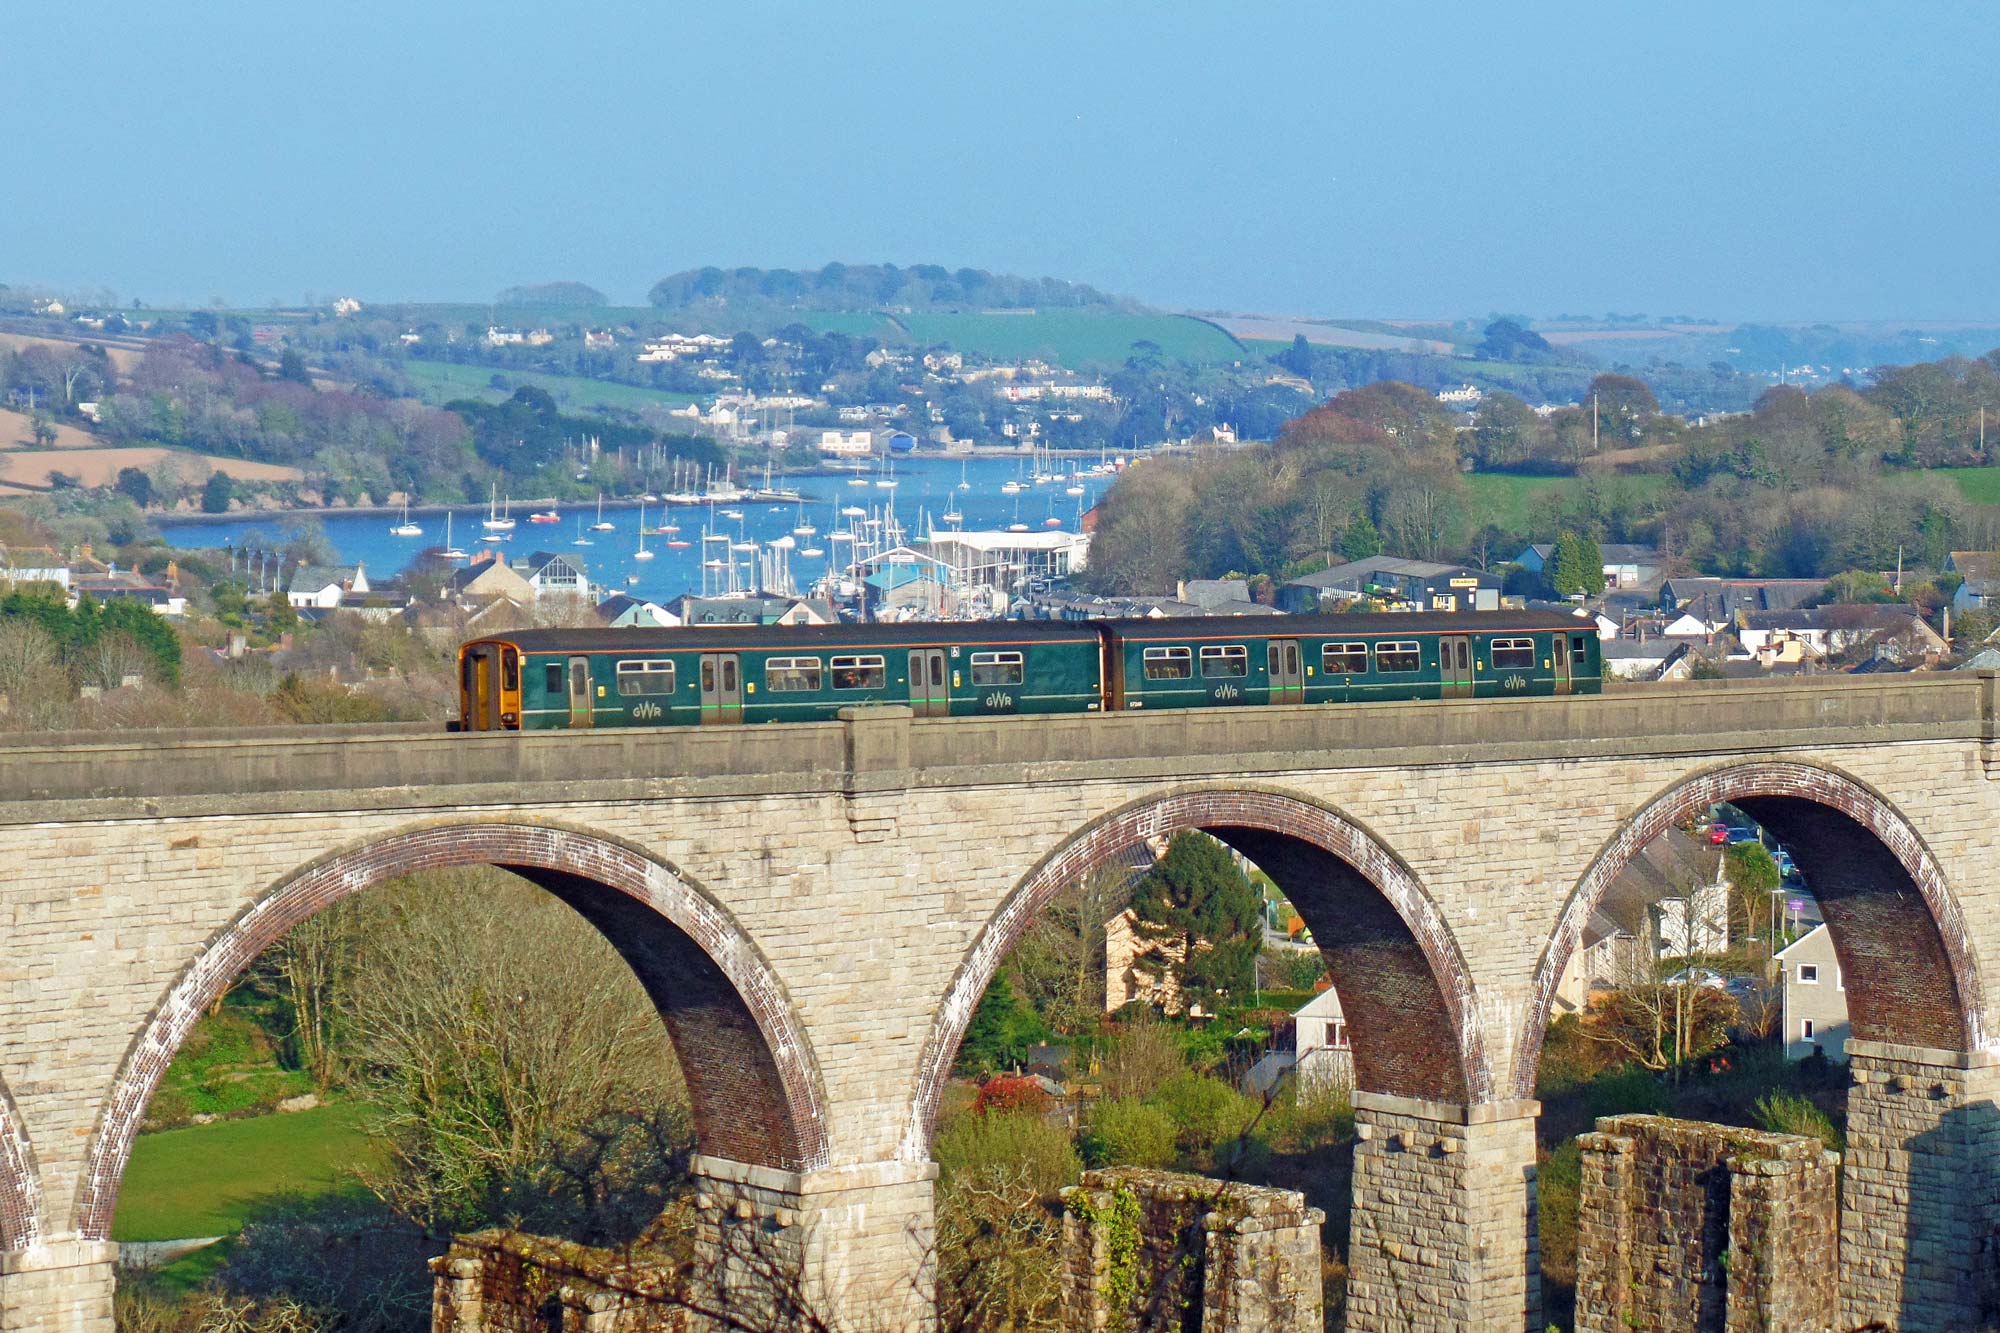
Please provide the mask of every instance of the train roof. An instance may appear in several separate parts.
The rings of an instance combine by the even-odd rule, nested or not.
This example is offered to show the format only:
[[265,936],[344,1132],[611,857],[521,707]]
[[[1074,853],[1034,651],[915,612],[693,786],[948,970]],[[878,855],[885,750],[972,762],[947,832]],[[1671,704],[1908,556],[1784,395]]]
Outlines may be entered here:
[[1556,611],[1503,611],[1499,612],[1436,612],[1239,617],[1221,616],[1067,622],[1014,620],[891,624],[771,625],[702,625],[660,628],[528,629],[482,636],[478,641],[509,642],[527,653],[723,650],[766,650],[775,648],[906,647],[1097,641],[1100,635],[1123,641],[1187,641],[1216,638],[1254,639],[1350,635],[1376,637],[1403,632],[1596,631],[1590,620]]
[[533,629],[482,636],[482,640],[512,643],[527,653],[615,651],[765,650],[770,648],[913,647],[999,643],[1096,642],[1099,634],[1090,624],[1010,621],[920,622],[902,624],[756,625],[700,625],[658,628]]
[[1562,612],[1542,611],[1494,611],[1320,614],[1253,618],[1222,616],[1111,620],[1100,622],[1115,639],[1172,641],[1211,638],[1276,638],[1348,635],[1379,637],[1404,632],[1458,632],[1553,631],[1596,630],[1588,619]]

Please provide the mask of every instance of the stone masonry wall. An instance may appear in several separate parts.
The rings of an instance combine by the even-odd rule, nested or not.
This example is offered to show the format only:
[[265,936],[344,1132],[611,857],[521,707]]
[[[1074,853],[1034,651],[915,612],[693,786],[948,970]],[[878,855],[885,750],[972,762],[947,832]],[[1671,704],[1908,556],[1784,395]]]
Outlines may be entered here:
[[1854,1327],[1873,1321],[1900,1330],[1989,1327],[1999,1322],[1996,1241],[2000,1236],[1993,1164],[2000,1155],[2000,1061],[1988,1053],[1967,1054],[1849,1040],[1848,1053],[1853,1084],[1848,1095],[1848,1148],[1842,1182],[1839,1263],[1843,1319]]
[[112,1296],[116,1247],[108,1243],[60,1242],[23,1253],[0,1253],[0,1333],[110,1333],[113,1320]]
[[1179,1333],[1318,1333],[1323,1326],[1320,1236],[1324,1213],[1306,1207],[1299,1193],[1143,1168],[1113,1168],[1085,1173],[1082,1184],[1065,1190],[1062,1326],[1067,1333],[1175,1330]]
[[1837,1157],[1814,1139],[1643,1115],[1600,1118],[1597,1132],[1581,1137],[1582,1154],[1575,1333],[1827,1333],[1836,1319]]
[[1350,1333],[1453,1333],[1462,1329],[1540,1331],[1540,1288],[1534,1165],[1536,1102],[1458,1108],[1360,1092],[1355,1097],[1357,1128],[1348,1259],[1347,1327]]
[[668,1255],[653,1263],[618,1252],[503,1231],[488,1231],[456,1237],[448,1252],[430,1262],[434,1280],[431,1333],[691,1333],[697,1326],[676,1294],[678,1267]]

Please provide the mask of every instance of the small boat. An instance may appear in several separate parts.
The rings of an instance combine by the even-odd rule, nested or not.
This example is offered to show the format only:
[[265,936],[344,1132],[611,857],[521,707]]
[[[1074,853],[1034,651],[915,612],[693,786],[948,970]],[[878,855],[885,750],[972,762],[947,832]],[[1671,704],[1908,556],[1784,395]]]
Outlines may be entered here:
[[402,521],[391,528],[392,535],[402,538],[420,537],[423,533],[423,528],[419,525],[412,522],[409,517],[408,504],[407,500],[403,503]]
[[560,513],[554,510],[531,513],[529,520],[531,524],[556,524],[560,522]]
[[677,534],[681,530],[679,525],[674,523],[667,523],[660,526],[657,530],[658,533],[669,535]]
[[603,495],[601,491],[598,497],[597,520],[592,526],[592,531],[606,532],[615,530],[615,524],[605,519],[603,515]]
[[452,515],[447,509],[447,530],[445,547],[439,552],[439,557],[453,561],[461,561],[469,559],[469,552],[456,547],[452,538]]
[[580,517],[577,526],[577,534],[572,543],[573,546],[586,547],[594,545],[593,541],[584,535]]
[[687,540],[677,538],[669,540],[665,544],[668,549],[680,550],[689,549],[691,545]]
[[632,558],[641,561],[649,561],[654,558],[654,553],[647,549],[645,543],[646,532],[644,502],[642,501],[639,523],[639,546]]
[[[516,522],[511,517],[510,513],[504,512],[498,508],[492,495],[489,504],[489,515],[481,525],[489,532],[511,532],[516,526]],[[497,484],[494,488],[494,495],[497,495]],[[508,505],[510,510],[511,502],[509,498]]]
[[1002,494],[1009,495],[1016,495],[1027,489],[1019,482],[1012,479],[1003,483],[1000,489]]
[[1044,527],[1055,528],[1061,528],[1063,521],[1061,518],[1052,515],[1044,520]]
[[961,480],[957,488],[960,492],[967,492],[971,490],[972,486],[967,476],[967,463],[962,460],[961,467]]
[[823,549],[818,547],[805,547],[798,552],[802,557],[811,558],[822,558],[825,553]]
[[753,552],[759,549],[759,544],[753,541],[743,541],[730,544],[730,549],[735,552],[744,553]]
[[866,510],[859,506],[846,506],[841,511],[842,515],[850,518],[859,517],[864,517],[866,514]]
[[795,548],[797,543],[794,537],[788,535],[784,535],[772,540],[769,544],[772,550],[790,550]]
[[511,534],[503,533],[488,533],[481,536],[478,540],[488,543],[499,543],[507,541],[511,539]]
[[745,516],[741,510],[731,509],[725,509],[721,511],[721,517],[736,521],[742,521]]
[[1085,493],[1085,487],[1080,484],[1074,484],[1065,488],[1065,493],[1070,496],[1075,497],[1082,497]]
[[625,581],[628,586],[636,586],[640,581],[638,573],[627,574]]
[[848,479],[847,484],[850,486],[865,487],[871,485],[869,480],[866,476],[856,475]]

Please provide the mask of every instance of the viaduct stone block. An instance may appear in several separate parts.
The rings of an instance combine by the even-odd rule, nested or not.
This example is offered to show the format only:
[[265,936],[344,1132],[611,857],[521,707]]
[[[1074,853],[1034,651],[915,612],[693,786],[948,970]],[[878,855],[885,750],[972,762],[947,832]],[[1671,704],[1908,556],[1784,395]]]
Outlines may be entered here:
[[1320,1228],[1326,1219],[1297,1193],[1142,1168],[1114,1168],[1087,1172],[1081,1184],[1065,1190],[1062,1326],[1067,1333],[1138,1333],[1169,1329],[1190,1333],[1319,1333],[1323,1326]]
[[1836,1326],[1837,1158],[1816,1139],[1645,1115],[1600,1118],[1596,1132],[1583,1136],[1577,1271],[1576,1333],[1825,1333]]

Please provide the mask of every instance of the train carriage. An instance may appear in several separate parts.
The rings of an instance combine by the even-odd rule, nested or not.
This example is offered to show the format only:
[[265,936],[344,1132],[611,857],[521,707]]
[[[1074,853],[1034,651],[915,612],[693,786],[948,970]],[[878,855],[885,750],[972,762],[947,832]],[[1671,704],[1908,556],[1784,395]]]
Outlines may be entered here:
[[461,651],[462,729],[483,730],[738,724],[834,719],[844,706],[906,703],[920,716],[1082,712],[1102,705],[1099,635],[1090,627],[987,622],[923,625],[727,626],[650,629],[525,630],[468,643]]
[[492,730],[739,724],[833,719],[844,706],[906,703],[920,716],[958,716],[1563,694],[1601,689],[1601,657],[1593,625],[1559,613],[1487,613],[1197,618],[1079,623],[997,622],[806,626],[704,626],[664,629],[526,630],[469,642],[461,650],[461,729]]

